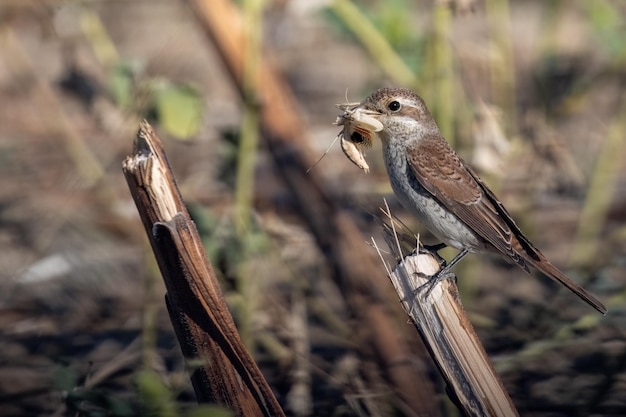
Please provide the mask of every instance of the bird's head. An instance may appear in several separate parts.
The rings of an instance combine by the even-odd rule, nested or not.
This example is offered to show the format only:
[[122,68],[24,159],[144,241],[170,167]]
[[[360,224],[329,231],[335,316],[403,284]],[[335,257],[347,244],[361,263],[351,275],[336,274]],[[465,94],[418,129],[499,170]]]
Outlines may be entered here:
[[361,112],[377,120],[382,124],[383,128],[378,134],[383,142],[414,136],[417,133],[439,133],[438,127],[435,122],[422,98],[410,90],[401,88],[381,88],[366,98],[355,110]]

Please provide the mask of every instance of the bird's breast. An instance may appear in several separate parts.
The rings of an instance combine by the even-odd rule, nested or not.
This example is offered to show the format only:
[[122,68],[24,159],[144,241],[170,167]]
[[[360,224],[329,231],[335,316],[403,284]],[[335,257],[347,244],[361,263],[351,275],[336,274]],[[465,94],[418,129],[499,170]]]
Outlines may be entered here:
[[383,151],[386,166],[392,189],[404,207],[417,217],[424,226],[439,239],[449,246],[459,249],[468,249],[473,252],[479,252],[485,250],[485,244],[455,215],[438,201],[425,189],[421,185],[408,165],[405,148],[395,146],[384,146]]

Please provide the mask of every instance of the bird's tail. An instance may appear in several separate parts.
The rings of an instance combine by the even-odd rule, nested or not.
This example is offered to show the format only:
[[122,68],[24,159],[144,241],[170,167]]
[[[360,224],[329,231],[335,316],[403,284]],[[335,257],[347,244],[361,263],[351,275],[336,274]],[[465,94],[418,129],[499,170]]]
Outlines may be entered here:
[[577,284],[561,271],[553,265],[544,257],[540,255],[538,260],[528,257],[524,260],[554,280],[562,284],[598,311],[604,315],[607,311],[606,307],[597,299],[583,288]]

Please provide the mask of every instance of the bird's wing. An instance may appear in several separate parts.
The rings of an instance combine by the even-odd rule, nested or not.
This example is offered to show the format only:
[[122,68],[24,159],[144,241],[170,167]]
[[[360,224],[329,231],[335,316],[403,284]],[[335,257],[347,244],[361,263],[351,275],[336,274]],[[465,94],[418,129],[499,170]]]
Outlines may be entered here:
[[532,257],[536,250],[523,235],[506,210],[484,183],[464,163],[441,136],[420,141],[419,146],[407,150],[407,158],[411,171],[420,185],[478,235],[516,263],[528,271],[528,267],[518,252],[521,249],[530,249],[529,254]]
[[532,244],[523,234],[502,204],[476,174],[464,163],[441,137],[433,137],[423,141],[416,147],[407,151],[407,158],[411,171],[420,185],[430,193],[444,206],[481,237],[510,259],[528,271],[527,262],[541,271],[549,277],[561,283],[603,314],[607,312],[606,307],[597,299],[555,267]]

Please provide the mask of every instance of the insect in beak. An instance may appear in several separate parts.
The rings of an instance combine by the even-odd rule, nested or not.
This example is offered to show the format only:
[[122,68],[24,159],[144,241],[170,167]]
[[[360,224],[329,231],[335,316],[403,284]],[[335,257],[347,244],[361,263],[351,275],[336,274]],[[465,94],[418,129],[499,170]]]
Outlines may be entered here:
[[341,137],[341,147],[346,157],[365,172],[369,172],[369,167],[365,160],[364,150],[370,148],[377,133],[383,129],[382,123],[372,116],[375,113],[361,107],[359,103],[337,104],[338,108],[343,111],[343,114],[337,117],[335,124],[339,126],[343,126],[343,130],[339,133],[338,137]]

